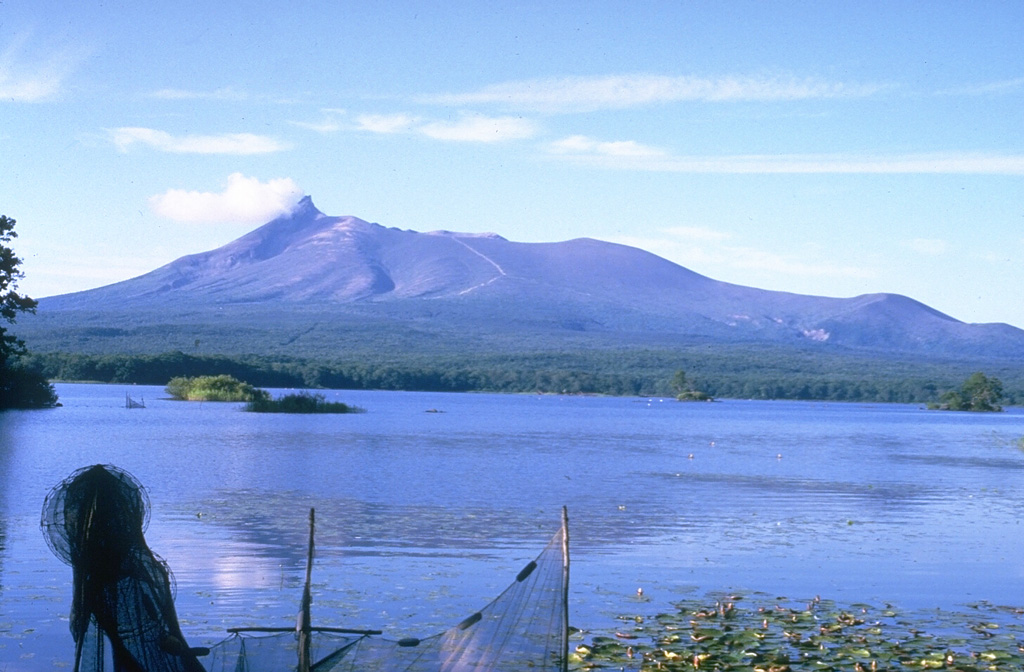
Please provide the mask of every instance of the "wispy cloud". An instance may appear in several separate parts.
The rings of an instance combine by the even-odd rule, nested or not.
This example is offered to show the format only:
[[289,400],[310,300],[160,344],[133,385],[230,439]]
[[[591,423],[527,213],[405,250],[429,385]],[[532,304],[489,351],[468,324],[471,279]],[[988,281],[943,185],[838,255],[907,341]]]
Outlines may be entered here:
[[574,157],[587,156],[594,157],[642,159],[662,160],[670,157],[669,153],[662,149],[641,144],[634,141],[600,141],[581,135],[575,135],[549,143],[548,148],[551,153]]
[[942,239],[916,238],[911,240],[905,241],[904,247],[922,256],[941,256],[948,250],[949,246],[948,242]]
[[724,268],[762,273],[769,275],[784,275],[793,277],[870,279],[878,276],[877,270],[870,267],[836,263],[832,260],[821,258],[819,252],[803,250],[799,253],[782,254],[735,242],[734,236],[730,233],[705,227],[678,226],[660,229],[641,236],[620,236],[609,239],[615,242],[641,248],[700,272],[705,272],[709,269],[716,273]]
[[454,119],[442,120],[431,120],[403,113],[392,114],[366,114],[356,116],[354,130],[386,135],[401,134],[412,134],[430,138],[435,140],[472,143],[493,143],[532,138],[539,132],[537,125],[530,120],[514,116],[501,116],[495,117],[473,114],[463,114]]
[[290,121],[292,125],[322,134],[327,134],[336,132],[345,128],[343,120],[347,112],[343,109],[333,108],[326,108],[321,110],[322,114],[321,120],[316,122]]
[[546,144],[546,151],[551,156],[588,166],[610,169],[663,172],[743,174],[1024,174],[1024,154],[963,153],[939,153],[888,155],[838,154],[805,154],[694,156],[675,155],[666,150],[625,141],[605,142],[582,136],[572,136]]
[[969,85],[961,87],[946,89],[937,92],[938,95],[961,96],[973,96],[996,95],[1018,91],[1024,89],[1024,77]]
[[149,97],[162,100],[199,100],[222,101],[246,101],[251,99],[250,95],[245,92],[229,87],[224,87],[211,91],[199,91],[168,88],[158,90],[151,93]]
[[425,103],[456,106],[485,104],[549,112],[581,112],[605,109],[618,109],[679,101],[716,102],[760,101],[788,101],[821,98],[852,98],[870,96],[890,86],[885,84],[857,84],[829,81],[808,77],[802,78],[782,76],[737,76],[714,78],[644,74],[630,74],[590,77],[576,77],[537,79],[506,82],[487,86],[477,91],[420,96],[418,100]]
[[731,239],[733,235],[727,232],[707,227],[693,226],[678,226],[666,228],[661,230],[673,240],[691,242],[718,243]]
[[62,49],[40,56],[30,54],[27,44],[30,36],[26,34],[11,42],[0,54],[0,101],[21,102],[37,102],[49,100],[58,96],[66,78],[78,68],[85,55],[82,50]]
[[783,255],[750,247],[733,247],[728,250],[728,264],[734,267],[763,271],[775,274],[783,274],[795,276],[817,277],[854,278],[866,279],[877,277],[877,270],[870,268],[832,263],[827,260],[811,261],[789,255]]
[[492,116],[464,113],[452,119],[432,119],[402,112],[382,114],[360,114],[348,121],[344,120],[345,110],[327,110],[321,122],[290,122],[294,125],[321,133],[329,133],[345,130],[385,135],[414,135],[442,141],[473,143],[496,143],[535,137],[540,132],[537,124],[531,120],[516,116]]
[[186,154],[216,154],[247,155],[273,153],[290,149],[291,145],[271,137],[245,133],[239,133],[216,135],[189,135],[175,136],[163,131],[148,128],[130,127],[122,127],[110,131],[110,138],[121,151],[127,151],[130,146],[139,143],[164,152]]
[[181,222],[202,223],[206,222],[254,224],[264,222],[292,210],[305,193],[291,178],[272,179],[265,183],[235,172],[227,178],[226,188],[220,192],[204,192],[173,189],[148,199],[150,208],[161,217]]
[[488,143],[531,138],[536,134],[537,130],[533,122],[519,117],[490,117],[479,115],[464,115],[457,120],[430,122],[419,127],[418,131],[424,135],[433,139],[464,142],[479,142]]
[[147,98],[166,101],[201,101],[231,103],[240,102],[259,104],[270,104],[289,105],[302,102],[302,98],[295,98],[269,95],[261,93],[255,93],[229,86],[209,90],[200,90],[173,88],[166,88],[153,91],[145,94]]
[[356,117],[356,125],[359,130],[382,134],[391,134],[409,132],[419,121],[417,117],[402,113],[393,114],[366,114]]

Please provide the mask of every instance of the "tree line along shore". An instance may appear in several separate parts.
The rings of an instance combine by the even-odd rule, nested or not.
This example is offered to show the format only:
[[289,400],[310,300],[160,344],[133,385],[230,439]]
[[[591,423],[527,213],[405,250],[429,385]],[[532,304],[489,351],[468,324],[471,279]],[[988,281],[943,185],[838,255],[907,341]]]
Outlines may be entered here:
[[[327,361],[258,356],[196,355],[174,352],[155,355],[94,355],[63,353],[36,353],[25,356],[25,365],[51,380],[133,384],[165,385],[174,377],[229,375],[258,387],[329,389],[365,389],[422,391],[581,394],[625,396],[678,396],[679,374],[684,370],[689,387],[715,398],[772,399],[937,404],[949,399],[977,369],[972,364],[909,364],[886,360],[801,361],[755,353],[725,357],[681,357],[668,352],[527,354],[460,361],[455,357],[410,356],[403,359],[370,359]],[[1024,372],[996,367],[985,372],[999,383],[1000,401],[1006,405],[1024,404]]]

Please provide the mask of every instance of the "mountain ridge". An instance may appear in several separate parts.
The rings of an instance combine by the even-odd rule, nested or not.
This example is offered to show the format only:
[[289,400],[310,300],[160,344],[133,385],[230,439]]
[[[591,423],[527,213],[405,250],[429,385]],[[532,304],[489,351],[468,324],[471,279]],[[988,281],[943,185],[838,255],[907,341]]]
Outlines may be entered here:
[[[226,314],[243,316],[248,307],[269,319],[320,333],[323,343],[358,320],[378,320],[385,328],[443,335],[461,332],[525,342],[543,333],[550,344],[564,337],[578,343],[585,334],[603,343],[633,347],[654,339],[670,344],[674,338],[774,343],[823,348],[849,348],[932,356],[984,356],[1004,358],[1024,357],[1024,331],[1006,324],[967,324],[909,297],[884,292],[842,299],[765,290],[715,280],[643,250],[587,237],[552,243],[513,242],[496,233],[466,234],[441,229],[424,233],[321,213],[307,195],[295,209],[214,250],[187,255],[141,276],[95,289],[41,299],[32,338],[52,349],[59,345],[40,334],[37,326],[53,319],[74,330],[73,314],[82,319],[80,326],[122,316],[133,325],[157,322],[184,336],[208,323],[224,324]],[[254,352],[270,346],[258,344],[258,324],[251,324]]]

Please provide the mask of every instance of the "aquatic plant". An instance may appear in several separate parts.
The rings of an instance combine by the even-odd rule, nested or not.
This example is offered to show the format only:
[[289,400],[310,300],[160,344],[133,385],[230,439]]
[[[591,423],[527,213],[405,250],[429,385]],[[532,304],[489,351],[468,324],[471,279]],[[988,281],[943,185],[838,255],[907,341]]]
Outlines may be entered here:
[[884,670],[955,669],[962,672],[1024,670],[1024,653],[1019,639],[1024,631],[1020,610],[986,604],[972,605],[969,613],[940,611],[903,612],[889,605],[880,608],[864,604],[841,605],[817,598],[802,604],[771,602],[746,606],[743,596],[733,595],[679,603],[677,611],[648,618],[641,616],[619,616],[620,624],[612,636],[600,635],[576,647],[571,654],[574,669],[614,668],[624,670],[690,671],[695,670],[781,672],[803,670],[846,670],[861,672]]
[[216,376],[181,377],[172,378],[164,389],[173,399],[192,401],[249,402],[270,397],[268,393],[264,390],[256,388],[229,375],[218,375]]
[[301,392],[287,395],[276,399],[268,398],[254,400],[248,403],[245,410],[250,412],[271,413],[304,413],[308,414],[323,413],[332,413],[336,414],[365,412],[364,409],[339,402],[327,402],[324,395],[317,393]]

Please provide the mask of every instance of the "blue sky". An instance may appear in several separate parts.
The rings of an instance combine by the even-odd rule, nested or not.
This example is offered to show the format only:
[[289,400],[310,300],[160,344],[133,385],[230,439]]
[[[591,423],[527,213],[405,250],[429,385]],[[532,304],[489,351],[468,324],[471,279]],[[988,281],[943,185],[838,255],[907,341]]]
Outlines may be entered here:
[[1024,323],[1024,6],[1022,2],[375,2],[89,3],[1,0],[0,10],[0,212],[18,220],[15,248],[24,261],[21,289],[35,298],[99,286],[141,274],[183,255],[215,248],[267,221],[308,193],[322,211],[412,230],[492,231],[516,241],[537,242],[589,237],[641,247],[720,281],[830,297],[889,291],[908,295],[964,321]]

